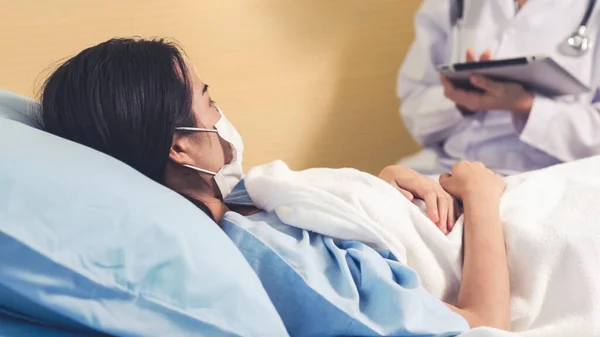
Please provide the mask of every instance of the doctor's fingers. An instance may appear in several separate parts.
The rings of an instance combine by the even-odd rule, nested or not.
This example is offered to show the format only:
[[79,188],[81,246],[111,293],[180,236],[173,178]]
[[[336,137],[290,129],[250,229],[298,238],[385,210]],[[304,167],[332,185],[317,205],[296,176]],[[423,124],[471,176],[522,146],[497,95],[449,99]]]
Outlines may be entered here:
[[492,59],[492,55],[491,50],[487,49],[480,55],[479,61],[488,61]]
[[440,81],[444,89],[444,93],[445,92],[448,90],[454,90],[456,89],[454,86],[446,76],[442,74],[439,74]]
[[453,101],[457,104],[466,108],[472,111],[487,110],[491,99],[492,98],[487,95],[475,92],[467,91],[459,89],[451,89],[446,91],[445,92],[445,96],[449,99]]
[[459,103],[453,98],[455,97],[460,93],[458,92],[464,91],[457,88],[452,84],[448,78],[443,75],[440,75],[440,81],[443,87],[444,91],[444,96],[452,100],[456,103]]
[[473,62],[477,61],[476,57],[475,56],[475,52],[473,48],[468,48],[466,52],[466,62]]
[[476,56],[475,52],[473,48],[468,48],[466,52],[466,62],[486,61],[491,60],[491,50],[487,49],[479,56],[479,59],[476,58]]
[[475,75],[470,78],[470,82],[475,86],[483,90],[487,93],[497,96],[502,96],[506,94],[507,88],[507,84],[491,80],[487,78],[482,76]]
[[[446,76],[441,75],[440,78],[444,91],[444,96],[449,99],[453,101],[458,105],[463,106],[469,110],[476,111],[472,107],[475,103],[473,102],[479,99],[478,96],[481,96],[481,94],[476,92],[462,90],[455,87]],[[465,104],[468,101],[469,105]]]

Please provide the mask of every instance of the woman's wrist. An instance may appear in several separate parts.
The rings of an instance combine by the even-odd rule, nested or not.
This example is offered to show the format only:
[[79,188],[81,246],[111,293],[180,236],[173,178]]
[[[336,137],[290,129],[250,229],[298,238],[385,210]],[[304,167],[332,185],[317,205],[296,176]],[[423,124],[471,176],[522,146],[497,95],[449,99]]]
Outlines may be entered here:
[[462,200],[464,208],[475,207],[483,207],[487,208],[494,207],[499,207],[500,201],[500,195],[495,195],[491,193],[479,192],[472,192],[466,194]]

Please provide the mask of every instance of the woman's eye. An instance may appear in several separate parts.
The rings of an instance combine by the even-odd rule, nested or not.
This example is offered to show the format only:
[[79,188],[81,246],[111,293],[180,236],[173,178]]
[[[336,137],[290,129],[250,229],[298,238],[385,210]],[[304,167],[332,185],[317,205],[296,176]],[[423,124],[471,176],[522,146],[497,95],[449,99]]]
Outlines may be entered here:
[[211,98],[209,101],[209,106],[211,106],[211,107],[215,106],[215,100],[214,102]]

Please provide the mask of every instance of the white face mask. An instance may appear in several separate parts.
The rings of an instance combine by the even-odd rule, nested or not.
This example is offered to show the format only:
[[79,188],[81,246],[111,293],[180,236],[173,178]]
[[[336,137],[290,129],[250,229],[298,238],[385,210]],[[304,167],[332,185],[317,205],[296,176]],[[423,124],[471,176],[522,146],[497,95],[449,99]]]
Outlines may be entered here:
[[242,167],[243,151],[244,147],[242,139],[240,135],[235,128],[224,115],[220,109],[217,109],[222,116],[215,125],[215,129],[200,128],[192,127],[176,127],[175,130],[185,131],[208,132],[218,133],[216,134],[231,145],[232,153],[232,159],[230,163],[226,164],[217,172],[207,170],[190,165],[182,165],[194,170],[208,174],[213,175],[216,183],[223,198],[224,199],[242,179],[243,171]]

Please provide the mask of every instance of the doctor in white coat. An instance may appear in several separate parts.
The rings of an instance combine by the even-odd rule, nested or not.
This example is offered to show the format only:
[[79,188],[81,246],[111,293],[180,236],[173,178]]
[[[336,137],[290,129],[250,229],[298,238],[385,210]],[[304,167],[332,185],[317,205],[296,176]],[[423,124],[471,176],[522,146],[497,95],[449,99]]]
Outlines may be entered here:
[[[600,154],[600,40],[600,9],[593,0],[425,0],[416,16],[416,38],[398,75],[398,95],[402,102],[401,113],[406,126],[413,136],[426,149],[416,155],[403,159],[400,163],[427,174],[448,172],[453,164],[462,159],[480,161],[500,174],[508,175]],[[469,92],[457,89],[437,72],[436,65],[491,58],[498,59],[532,55],[548,55],[590,88],[590,92],[581,95],[554,99],[529,92],[517,83],[501,83],[482,78],[472,78],[473,84],[484,89],[484,93]],[[583,35],[569,40],[575,34]]]

